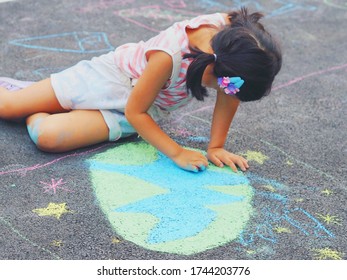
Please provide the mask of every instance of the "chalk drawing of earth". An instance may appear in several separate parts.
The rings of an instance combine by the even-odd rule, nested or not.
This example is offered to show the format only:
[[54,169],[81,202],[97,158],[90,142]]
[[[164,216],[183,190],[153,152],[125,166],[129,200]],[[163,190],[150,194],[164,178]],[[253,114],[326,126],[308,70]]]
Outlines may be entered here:
[[252,210],[251,202],[253,194],[252,188],[247,178],[241,173],[235,173],[226,168],[221,169],[210,165],[206,171],[197,173],[185,171],[176,166],[171,160],[144,142],[137,142],[120,145],[95,156],[89,160],[92,184],[100,206],[115,231],[125,239],[150,250],[189,255],[225,244],[237,238],[245,227],[251,216]]

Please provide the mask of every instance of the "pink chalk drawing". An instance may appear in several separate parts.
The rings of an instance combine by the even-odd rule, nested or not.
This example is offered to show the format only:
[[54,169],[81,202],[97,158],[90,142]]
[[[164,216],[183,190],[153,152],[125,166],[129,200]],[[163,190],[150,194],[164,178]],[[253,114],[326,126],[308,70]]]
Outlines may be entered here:
[[163,29],[168,27],[175,22],[185,20],[190,17],[198,16],[199,14],[193,12],[182,10],[164,7],[157,5],[152,5],[150,6],[146,6],[115,11],[114,14],[121,17],[125,20],[139,26],[151,31],[158,33]]
[[302,81],[308,78],[309,78],[320,75],[335,71],[347,69],[347,64],[344,64],[342,65],[331,67],[330,68],[319,71],[314,72],[300,77],[298,77],[288,82],[281,85],[279,85],[273,88],[272,91],[276,91],[280,89],[285,88],[292,85]]
[[166,0],[165,2],[169,7],[178,9],[179,8],[185,8],[187,7],[186,3],[182,0]]
[[25,176],[28,172],[33,171],[44,168],[57,163],[65,159],[87,155],[103,148],[111,145],[111,143],[109,143],[100,146],[96,148],[83,152],[77,152],[63,156],[53,160],[46,163],[38,164],[28,167],[26,167],[15,169],[0,171],[0,176],[5,175],[17,173],[23,175],[21,176]]
[[12,173],[10,172],[13,170],[19,170],[18,173],[21,177],[25,177],[26,175],[26,169],[25,165],[21,164],[12,164],[5,166],[1,168],[0,169],[0,176],[2,173],[4,174],[8,172]]
[[108,9],[112,7],[115,7],[124,6],[134,2],[134,0],[101,0],[97,1],[93,1],[93,3],[89,3],[82,7],[78,9],[78,12],[83,13],[88,13],[95,12],[95,10],[101,10]]
[[179,128],[175,130],[174,133],[180,136],[186,137],[194,135],[193,134],[193,133],[189,131],[185,128]]
[[62,178],[57,181],[55,179],[51,179],[51,181],[50,183],[46,183],[41,181],[40,184],[45,185],[43,186],[44,190],[44,193],[48,192],[52,190],[54,195],[56,193],[58,189],[62,190],[66,192],[74,192],[70,190],[63,187],[61,187],[67,183],[62,181],[64,180]]

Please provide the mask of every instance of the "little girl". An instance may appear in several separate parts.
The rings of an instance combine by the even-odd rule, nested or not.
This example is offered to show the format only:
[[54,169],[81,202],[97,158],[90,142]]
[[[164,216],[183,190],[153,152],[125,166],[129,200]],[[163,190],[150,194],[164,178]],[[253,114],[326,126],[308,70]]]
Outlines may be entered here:
[[[226,151],[224,146],[229,128],[240,102],[258,100],[269,93],[275,77],[281,67],[281,52],[277,43],[258,21],[263,16],[259,12],[249,14],[245,7],[227,14],[219,13],[199,16],[190,20],[179,22],[147,41],[122,45],[114,51],[87,61],[82,61],[70,68],[22,89],[10,91],[19,81],[8,79],[2,79],[0,90],[0,118],[11,120],[25,117],[30,137],[40,150],[51,152],[62,152],[106,141],[112,141],[137,133],[148,142],[174,161],[181,168],[195,172],[205,169],[209,161],[220,167],[228,164],[235,172],[237,166],[244,171],[249,167],[245,158]],[[206,156],[199,152],[186,149],[178,144],[159,128],[156,122],[163,114],[184,106],[192,99],[203,100],[207,93],[206,87],[217,90],[217,96],[211,130],[211,137]]]

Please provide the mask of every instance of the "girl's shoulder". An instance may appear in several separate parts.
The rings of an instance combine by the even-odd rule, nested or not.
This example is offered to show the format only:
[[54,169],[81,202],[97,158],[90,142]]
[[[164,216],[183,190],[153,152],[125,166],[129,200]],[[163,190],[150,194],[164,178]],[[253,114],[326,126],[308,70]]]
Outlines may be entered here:
[[231,23],[230,19],[229,14],[225,13],[220,13],[220,14],[223,18],[225,22],[225,26],[226,25],[232,24]]
[[189,43],[189,46],[196,48],[208,53],[212,53],[211,43],[210,45],[211,40],[215,34],[225,27],[229,22],[228,14],[224,13],[217,13],[213,14],[203,15],[192,19],[186,27],[185,31],[187,35]]
[[230,23],[229,19],[228,14],[224,13],[215,13],[213,14],[206,14],[195,17],[187,21],[186,22],[187,28],[194,29],[198,28],[202,26],[206,26],[222,27]]

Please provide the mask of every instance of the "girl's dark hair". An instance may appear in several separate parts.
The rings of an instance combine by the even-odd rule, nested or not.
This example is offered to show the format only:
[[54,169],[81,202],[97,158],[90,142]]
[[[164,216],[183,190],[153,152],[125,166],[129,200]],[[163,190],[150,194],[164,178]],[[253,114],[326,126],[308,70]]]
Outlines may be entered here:
[[242,7],[239,11],[233,11],[228,14],[231,24],[227,26],[213,37],[211,43],[212,48],[217,57],[216,62],[214,55],[203,52],[195,48],[191,48],[191,53],[184,54],[183,58],[193,59],[188,69],[186,81],[187,89],[196,99],[203,100],[207,93],[206,89],[201,85],[203,72],[209,64],[215,63],[214,70],[215,77],[241,77],[244,81],[244,83],[236,95],[240,101],[252,101],[257,100],[270,93],[272,84],[281,67],[282,61],[282,55],[279,45],[258,21],[263,15],[257,12],[249,14],[246,8]]

